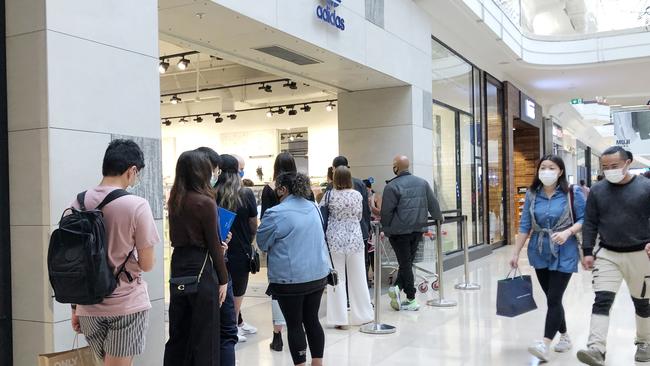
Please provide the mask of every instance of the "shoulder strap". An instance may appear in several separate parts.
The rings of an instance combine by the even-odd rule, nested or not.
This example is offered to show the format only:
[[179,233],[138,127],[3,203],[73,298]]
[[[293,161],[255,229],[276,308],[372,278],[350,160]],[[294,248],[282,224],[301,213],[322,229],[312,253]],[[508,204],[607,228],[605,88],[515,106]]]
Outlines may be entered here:
[[[330,262],[333,270],[334,269],[335,269],[333,262],[332,255],[331,257],[331,252],[325,231],[324,233],[326,246],[328,251],[328,256],[329,254]],[[320,218],[321,224],[322,222],[322,227],[324,227],[324,219],[321,212],[320,208],[314,204],[314,206],[316,209]]]
[[86,210],[85,205],[85,196],[87,191],[86,191],[79,193],[77,196],[77,202],[79,203],[80,209],[80,210],[84,211]]
[[102,210],[106,205],[118,198],[128,195],[130,195],[130,193],[123,189],[116,189],[109,193],[102,202],[98,205],[96,209],[98,210]]
[[574,203],[574,185],[570,185],[569,188],[569,201],[570,209],[571,213],[572,223],[575,223],[575,216],[576,218]]

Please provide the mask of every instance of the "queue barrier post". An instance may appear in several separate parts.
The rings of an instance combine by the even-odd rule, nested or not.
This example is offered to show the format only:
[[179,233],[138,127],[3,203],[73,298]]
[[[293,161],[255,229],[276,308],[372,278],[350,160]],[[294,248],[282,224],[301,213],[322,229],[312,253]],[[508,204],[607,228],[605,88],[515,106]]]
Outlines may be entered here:
[[453,307],[457,306],[457,302],[452,300],[445,299],[444,294],[444,282],[443,277],[444,269],[443,256],[444,256],[442,244],[442,227],[443,221],[436,221],[436,235],[437,257],[437,264],[436,269],[438,276],[438,295],[439,295],[438,299],[428,300],[427,305],[435,307]]
[[396,327],[391,325],[381,323],[380,318],[381,300],[380,302],[381,292],[381,280],[382,278],[381,251],[379,243],[380,237],[380,223],[372,222],[375,240],[374,263],[374,321],[360,327],[361,332],[369,334],[391,334],[396,332]]
[[473,283],[470,282],[469,267],[469,250],[467,228],[467,216],[462,216],[462,243],[464,255],[464,282],[459,283],[455,285],[455,288],[459,290],[478,290],[481,288],[479,284]]

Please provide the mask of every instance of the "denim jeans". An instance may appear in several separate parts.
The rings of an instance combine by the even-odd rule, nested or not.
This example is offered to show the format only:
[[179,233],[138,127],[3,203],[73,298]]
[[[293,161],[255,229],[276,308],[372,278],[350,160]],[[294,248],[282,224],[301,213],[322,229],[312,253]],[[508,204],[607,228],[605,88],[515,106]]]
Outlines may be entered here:
[[231,280],[229,280],[227,294],[226,298],[220,309],[220,346],[221,350],[220,354],[221,366],[235,366],[235,346],[238,341],[238,331],[235,317],[234,298],[232,284]]

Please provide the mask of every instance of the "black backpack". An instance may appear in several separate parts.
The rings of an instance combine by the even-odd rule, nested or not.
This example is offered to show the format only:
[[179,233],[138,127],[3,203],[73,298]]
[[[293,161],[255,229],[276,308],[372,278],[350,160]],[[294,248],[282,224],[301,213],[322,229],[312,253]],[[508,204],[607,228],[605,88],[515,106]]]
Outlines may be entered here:
[[[115,274],[108,262],[107,251],[108,243],[102,210],[106,205],[116,199],[130,194],[122,189],[116,189],[108,194],[96,209],[86,210],[84,202],[86,192],[82,192],[76,197],[81,210],[72,207],[65,210],[59,224],[59,228],[52,233],[50,240],[47,260],[49,277],[57,302],[85,305],[96,304],[102,302],[104,298],[112,294],[117,286],[119,274],[125,272],[131,282],[133,277],[125,270],[125,265],[133,253],[133,249]],[[66,215],[69,210],[70,214]]]

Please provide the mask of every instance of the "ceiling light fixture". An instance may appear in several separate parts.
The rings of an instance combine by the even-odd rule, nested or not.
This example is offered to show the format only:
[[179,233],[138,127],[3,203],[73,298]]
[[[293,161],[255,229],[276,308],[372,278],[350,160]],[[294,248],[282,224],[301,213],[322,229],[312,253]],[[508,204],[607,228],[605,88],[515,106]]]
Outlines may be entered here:
[[311,107],[307,104],[304,105],[304,106],[299,109],[303,110],[305,112],[309,112],[311,111]]
[[289,139],[292,143],[295,139],[295,138],[292,134]]
[[168,119],[166,119],[163,123],[163,125],[167,126],[171,126],[172,122]]
[[283,107],[279,107],[276,113],[280,114],[284,114],[285,113],[285,109]]
[[258,86],[258,90],[262,90],[268,93],[271,93],[272,91],[272,86],[264,83],[262,83],[262,84],[259,88]]
[[236,114],[231,114],[227,116],[229,119],[234,120],[238,117],[237,116]]
[[183,117],[179,120],[179,124],[180,123],[184,124],[188,122],[186,118],[184,117]]
[[170,65],[169,62],[162,60],[159,64],[159,72],[160,74],[164,74],[168,69]]
[[273,112],[270,108],[266,113],[266,117],[268,118],[272,118],[273,116]]
[[176,95],[175,95],[170,99],[170,103],[173,104],[177,104],[183,101],[182,100],[181,98],[180,98]]
[[297,115],[298,111],[294,109],[294,106],[288,106],[289,110],[290,109],[288,113],[290,115],[288,116],[293,116]]
[[287,87],[292,90],[296,90],[297,88],[297,83],[289,80],[284,83],[286,84],[283,84],[283,87]]
[[295,136],[298,138],[303,138],[303,134],[301,133],[299,133]]
[[334,102],[330,102],[326,107],[326,111],[329,112],[333,111],[333,110],[335,106],[336,105],[332,103]]
[[180,70],[186,70],[188,67],[190,63],[190,60],[186,59],[185,56],[182,56],[182,57],[177,64],[177,68]]
[[203,122],[203,118],[201,116],[197,116],[194,120],[195,122],[199,123]]

